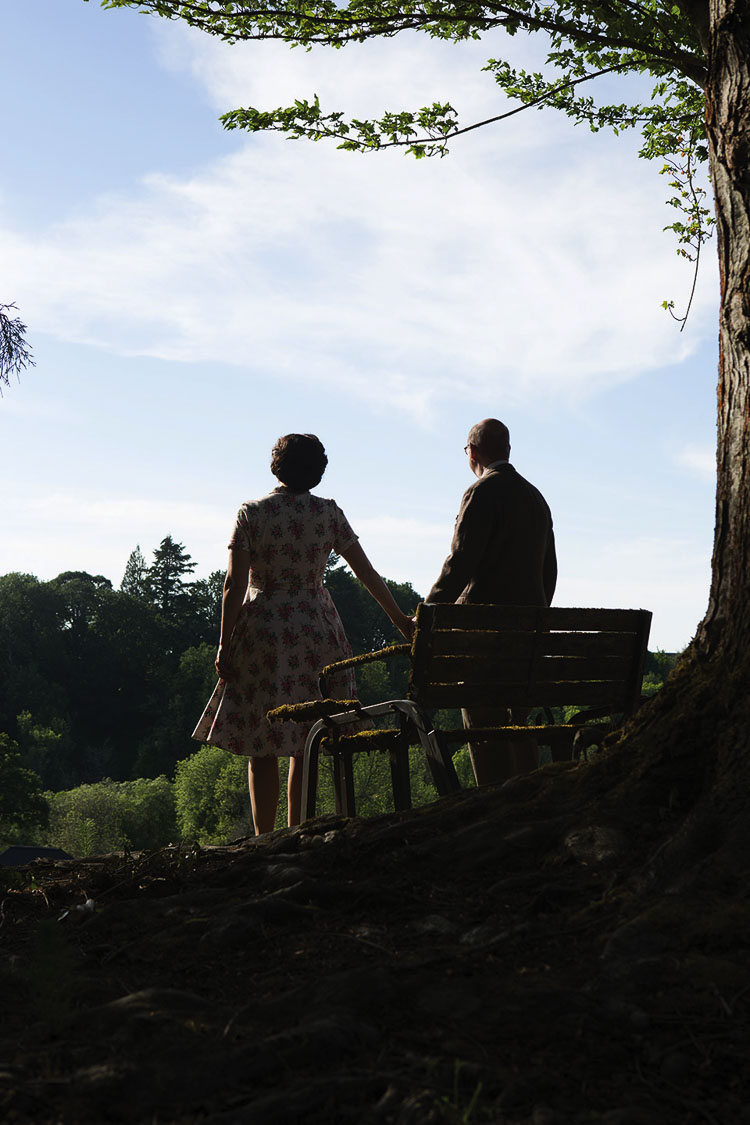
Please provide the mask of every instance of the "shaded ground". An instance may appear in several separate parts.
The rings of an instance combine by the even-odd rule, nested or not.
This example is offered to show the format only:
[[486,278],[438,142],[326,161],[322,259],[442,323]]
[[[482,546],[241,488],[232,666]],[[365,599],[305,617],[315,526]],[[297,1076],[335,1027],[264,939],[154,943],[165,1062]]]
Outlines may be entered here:
[[[750,917],[746,900],[709,895],[636,897],[629,874],[655,827],[634,815],[631,825],[572,824],[563,804],[579,770],[557,766],[498,790],[466,792],[419,810],[365,821],[331,817],[226,848],[176,848],[157,853],[35,865],[12,876],[0,917],[3,1011],[0,1035],[0,1117],[10,1123],[136,1122],[223,1125],[493,1123],[500,1125],[688,1125],[750,1122],[745,1097],[750,1068]],[[548,798],[551,777],[563,797]]]

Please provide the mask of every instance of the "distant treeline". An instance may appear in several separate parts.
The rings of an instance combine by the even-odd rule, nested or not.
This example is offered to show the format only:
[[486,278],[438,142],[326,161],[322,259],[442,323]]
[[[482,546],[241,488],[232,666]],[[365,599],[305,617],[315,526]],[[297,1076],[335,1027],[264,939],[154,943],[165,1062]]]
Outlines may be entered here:
[[[219,634],[223,572],[215,571],[207,579],[192,580],[195,563],[182,545],[168,536],[159,544],[149,565],[138,547],[131,553],[119,590],[105,576],[68,571],[45,583],[28,574],[13,573],[0,577],[0,730],[18,745],[23,766],[37,772],[46,790],[62,790],[108,778],[121,781],[174,775],[176,763],[198,749],[190,734],[216,682],[213,664]],[[333,555],[324,579],[336,603],[355,652],[367,651],[402,639],[382,611],[355,578]],[[404,663],[399,668],[366,670],[361,686],[366,697],[391,684],[403,688]],[[410,584],[387,583],[405,611],[413,611],[420,599]]]
[[[106,577],[68,571],[45,583],[31,575],[14,573],[0,577],[0,848],[13,841],[56,844],[78,855],[115,849],[157,847],[181,837],[216,844],[251,831],[245,760],[211,747],[200,748],[189,736],[216,682],[213,663],[219,634],[223,571],[193,581],[194,563],[183,545],[166,536],[147,563],[138,547],[131,554],[119,590]],[[402,639],[378,605],[334,555],[323,578],[334,599],[355,653],[371,651]],[[367,816],[391,808],[387,762],[378,754],[358,757],[355,781],[358,809]],[[365,703],[404,695],[409,661],[399,659],[371,664],[358,671],[358,691]],[[643,689],[648,694],[656,692],[676,661],[674,654],[649,653]],[[414,753],[411,771],[415,805],[435,797],[421,754]],[[410,584],[387,583],[403,610],[413,612],[421,598]],[[323,769],[318,811],[333,810],[332,780]],[[454,757],[463,784],[471,784],[471,766],[465,748]],[[278,824],[284,823],[285,807],[282,799]],[[446,725],[460,724],[458,713]]]

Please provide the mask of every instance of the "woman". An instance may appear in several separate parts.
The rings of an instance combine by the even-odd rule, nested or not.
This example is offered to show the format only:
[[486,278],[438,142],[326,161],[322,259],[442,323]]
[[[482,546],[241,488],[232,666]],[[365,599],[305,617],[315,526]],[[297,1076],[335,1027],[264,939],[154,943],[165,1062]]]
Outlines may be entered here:
[[[256,835],[274,829],[279,795],[279,756],[289,756],[288,825],[299,824],[301,805],[302,755],[308,728],[296,723],[269,723],[265,714],[276,706],[320,697],[318,675],[323,666],[352,654],[332,598],[321,582],[331,550],[341,555],[403,635],[411,640],[413,621],[399,609],[381,577],[374,570],[340,508],[333,500],[314,496],[309,492],[321,479],[328,460],[319,438],[309,434],[289,434],[279,439],[272,450],[271,471],[281,483],[269,495],[240,507],[229,547],[229,563],[224,586],[220,643],[215,663],[220,680],[192,736],[198,740],[249,757],[249,788]],[[349,698],[354,694],[354,675],[347,671],[331,689],[331,694]]]

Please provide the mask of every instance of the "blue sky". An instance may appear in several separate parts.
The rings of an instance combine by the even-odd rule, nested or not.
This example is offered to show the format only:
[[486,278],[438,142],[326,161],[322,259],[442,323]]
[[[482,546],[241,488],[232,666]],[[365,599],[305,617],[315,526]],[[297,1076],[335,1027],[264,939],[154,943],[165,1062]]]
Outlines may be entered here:
[[[393,152],[364,157],[327,146],[221,130],[218,114],[241,105],[273,106],[317,92],[324,106],[368,114],[449,99],[467,123],[508,108],[481,63],[504,52],[504,36],[456,48],[412,37],[335,52],[303,52],[268,43],[228,46],[173,23],[76,0],[28,0],[3,12],[4,171],[0,180],[0,301],[16,301],[29,329],[38,365],[4,391],[0,404],[0,437],[6,484],[0,499],[0,574],[19,569],[46,579],[70,568],[105,574],[117,585],[135,544],[148,556],[166,533],[184,542],[203,575],[225,565],[227,537],[240,501],[264,494],[274,483],[267,468],[271,444],[285,431],[316,431],[328,449],[330,466],[319,491],[337,498],[380,572],[426,593],[446,554],[461,493],[471,481],[462,449],[472,422],[495,415],[510,425],[515,467],[544,491],[555,517],[560,570],[557,604],[646,607],[654,612],[651,646],[673,650],[688,643],[707,603],[713,523],[718,288],[714,247],[708,247],[691,318],[682,335],[660,306],[667,297],[684,306],[692,278],[663,225],[671,221],[658,168],[636,159],[636,138],[589,134],[552,112],[529,112],[456,141],[447,159],[418,162]],[[541,45],[517,36],[510,44],[523,63],[538,63]]]

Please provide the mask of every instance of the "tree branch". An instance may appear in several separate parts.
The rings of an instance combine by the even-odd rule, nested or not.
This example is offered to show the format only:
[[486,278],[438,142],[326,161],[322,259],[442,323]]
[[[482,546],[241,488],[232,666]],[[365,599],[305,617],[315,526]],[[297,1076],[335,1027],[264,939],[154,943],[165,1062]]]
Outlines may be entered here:
[[[328,45],[336,47],[377,37],[391,37],[408,30],[425,32],[453,41],[475,37],[476,33],[503,27],[545,32],[600,49],[634,51],[657,63],[675,68],[702,85],[705,80],[705,63],[701,57],[678,46],[669,36],[652,10],[631,0],[620,0],[622,7],[631,10],[645,29],[642,36],[609,34],[578,22],[555,16],[551,8],[542,8],[543,16],[524,7],[498,3],[471,5],[434,3],[434,11],[426,4],[401,12],[396,2],[385,15],[357,3],[343,9],[324,2],[306,9],[295,3],[284,6],[268,7],[237,5],[227,12],[193,0],[101,0],[105,8],[132,7],[171,19],[183,18],[193,26],[232,42],[272,39],[302,45]],[[670,52],[656,48],[648,28],[657,30],[670,44]],[[616,8],[609,4],[615,22],[618,14]]]
[[[577,86],[582,83],[609,73],[620,71],[626,67],[618,64],[596,72],[591,73],[577,79],[563,82],[552,88],[539,97],[511,110],[465,127],[457,129],[441,138],[446,142],[456,137],[480,128],[509,118],[528,109],[541,105],[557,93]],[[429,137],[419,141],[410,140],[385,142],[381,147],[385,148],[404,145],[434,142],[436,137]]]
[[30,366],[35,366],[32,351],[25,338],[27,327],[18,317],[11,318],[7,312],[16,309],[16,304],[0,304],[0,384],[9,385],[11,373],[20,376],[21,371]]

